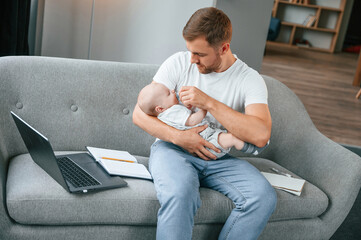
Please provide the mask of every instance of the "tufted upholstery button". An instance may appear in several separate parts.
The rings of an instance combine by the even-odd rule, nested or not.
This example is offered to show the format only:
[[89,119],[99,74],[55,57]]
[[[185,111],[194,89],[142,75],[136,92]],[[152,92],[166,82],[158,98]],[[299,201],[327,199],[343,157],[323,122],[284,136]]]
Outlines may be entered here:
[[124,108],[123,110],[123,114],[128,115],[130,111],[128,110],[130,109]]
[[76,105],[72,105],[71,108],[72,111],[75,112],[79,109],[78,108]]
[[21,109],[23,108],[23,104],[21,102],[17,102],[19,103],[16,103],[16,108]]

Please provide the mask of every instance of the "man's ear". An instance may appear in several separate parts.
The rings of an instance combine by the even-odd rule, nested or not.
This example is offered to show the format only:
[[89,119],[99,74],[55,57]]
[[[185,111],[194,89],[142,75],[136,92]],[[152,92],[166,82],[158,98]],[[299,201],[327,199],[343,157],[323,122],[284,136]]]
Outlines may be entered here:
[[161,113],[165,111],[165,109],[160,106],[156,106],[155,109],[155,110],[157,113]]
[[221,49],[221,55],[222,55],[226,53],[227,53],[230,48],[230,44],[228,43],[223,43]]

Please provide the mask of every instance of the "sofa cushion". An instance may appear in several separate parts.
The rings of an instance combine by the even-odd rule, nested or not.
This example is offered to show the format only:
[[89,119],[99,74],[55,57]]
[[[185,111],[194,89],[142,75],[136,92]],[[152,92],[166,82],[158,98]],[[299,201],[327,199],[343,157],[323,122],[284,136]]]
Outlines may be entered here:
[[[159,205],[152,181],[129,178],[124,178],[128,183],[127,187],[85,194],[70,194],[38,166],[34,163],[29,154],[23,154],[13,158],[10,162],[7,185],[7,206],[10,216],[17,222],[22,224],[59,225],[110,224],[129,225],[155,225],[157,221],[157,213]],[[328,198],[322,191],[306,181],[301,197],[295,196],[277,189],[278,200],[277,207],[270,221],[306,218],[315,218],[324,212],[328,205]],[[200,188],[202,204],[195,218],[195,224],[210,223],[224,223],[234,206],[230,200],[220,193],[206,188]],[[267,171],[271,167],[276,167],[283,171],[287,171],[273,162],[265,159],[258,159],[248,158],[246,159],[262,171]],[[148,158],[136,156],[139,162],[147,166]],[[58,152],[64,154],[69,152]]]

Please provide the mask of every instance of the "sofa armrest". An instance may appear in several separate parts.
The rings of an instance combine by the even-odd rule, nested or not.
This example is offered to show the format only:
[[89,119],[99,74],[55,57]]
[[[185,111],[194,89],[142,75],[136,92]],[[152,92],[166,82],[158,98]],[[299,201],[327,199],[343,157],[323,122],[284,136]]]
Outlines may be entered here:
[[358,194],[361,184],[361,158],[345,148],[329,139],[317,130],[300,99],[285,85],[279,81],[271,77],[263,75],[269,91],[269,96],[268,100],[273,123],[270,145],[267,149],[260,154],[263,157],[272,160],[313,184],[323,191],[329,197],[329,205],[327,209],[319,218],[326,225],[318,230],[324,232],[320,235],[331,237],[345,218],[350,210]]
[[341,224],[351,209],[360,189],[361,183],[361,158],[357,155],[329,139],[319,132],[314,126],[305,131],[301,131],[294,142],[290,144],[288,149],[283,149],[274,156],[274,161],[285,167],[318,187],[327,194],[329,201],[329,207],[319,218],[325,222],[327,227],[322,230],[328,229],[330,238],[333,233]]

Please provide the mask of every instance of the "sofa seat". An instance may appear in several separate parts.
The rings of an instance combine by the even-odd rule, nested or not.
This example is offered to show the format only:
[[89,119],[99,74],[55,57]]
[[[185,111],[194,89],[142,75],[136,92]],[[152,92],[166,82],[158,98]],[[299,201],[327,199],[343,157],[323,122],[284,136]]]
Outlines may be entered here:
[[[30,225],[87,225],[91,224],[98,225],[106,224],[117,225],[156,225],[159,205],[153,183],[147,180],[124,178],[128,183],[127,187],[85,194],[70,194],[37,165],[33,161],[29,154],[22,154],[15,157],[10,161],[6,191],[7,206],[9,214],[13,220],[21,224]],[[301,197],[277,190],[278,200],[277,207],[271,218],[271,221],[314,218],[320,216],[328,206],[328,199],[325,193],[315,186],[306,181]],[[213,190],[201,188],[202,205],[195,218],[195,224],[214,223],[224,223],[234,206],[227,197]],[[258,158],[245,158],[260,170],[269,172],[271,166],[296,176],[270,160]],[[136,156],[139,162],[147,166],[148,158]],[[75,153],[73,152],[58,152],[58,154]]]

